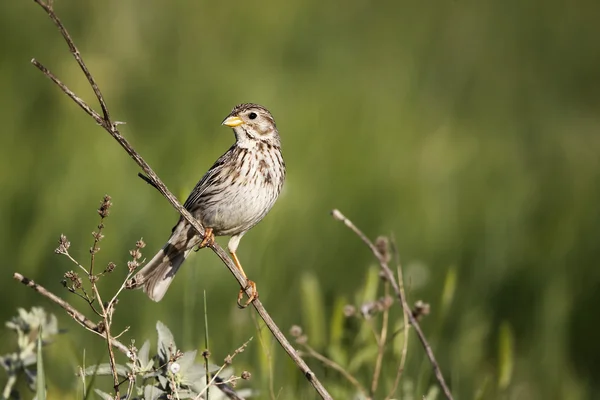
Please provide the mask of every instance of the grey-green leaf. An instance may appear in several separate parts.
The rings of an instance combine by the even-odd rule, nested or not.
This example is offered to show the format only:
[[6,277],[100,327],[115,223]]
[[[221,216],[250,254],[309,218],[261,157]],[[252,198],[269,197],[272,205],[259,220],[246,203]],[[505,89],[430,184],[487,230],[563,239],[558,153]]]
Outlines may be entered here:
[[46,388],[44,367],[43,363],[42,350],[42,327],[40,326],[38,334],[37,345],[37,365],[36,394],[37,400],[46,400]]
[[162,363],[166,363],[170,357],[170,353],[169,349],[171,346],[174,353],[176,349],[174,338],[171,332],[168,327],[161,322],[157,321],[156,327],[158,334],[158,342],[157,346],[159,354]]

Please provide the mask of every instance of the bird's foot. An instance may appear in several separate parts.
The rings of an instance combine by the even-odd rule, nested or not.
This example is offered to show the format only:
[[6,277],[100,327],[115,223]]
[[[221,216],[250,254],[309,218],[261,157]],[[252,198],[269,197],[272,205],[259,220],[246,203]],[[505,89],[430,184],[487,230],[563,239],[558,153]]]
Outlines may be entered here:
[[213,233],[213,229],[211,228],[206,228],[205,231],[204,237],[201,242],[194,251],[199,251],[200,249],[214,245],[215,241],[215,237]]
[[[240,289],[238,296],[237,303],[238,307],[241,309],[245,308],[249,305],[255,300],[258,299],[259,295],[256,288],[256,284],[254,281],[248,280],[247,279],[247,284],[246,288]],[[251,289],[252,293],[249,297],[247,301],[243,304],[242,301],[244,295],[248,289]]]

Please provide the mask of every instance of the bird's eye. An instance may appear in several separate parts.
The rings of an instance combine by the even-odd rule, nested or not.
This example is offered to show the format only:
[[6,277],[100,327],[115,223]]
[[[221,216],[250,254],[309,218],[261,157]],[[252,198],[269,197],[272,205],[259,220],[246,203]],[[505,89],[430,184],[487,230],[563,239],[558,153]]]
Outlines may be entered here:
[[249,117],[252,121],[253,120],[257,118],[257,114],[255,112],[251,112],[249,115]]

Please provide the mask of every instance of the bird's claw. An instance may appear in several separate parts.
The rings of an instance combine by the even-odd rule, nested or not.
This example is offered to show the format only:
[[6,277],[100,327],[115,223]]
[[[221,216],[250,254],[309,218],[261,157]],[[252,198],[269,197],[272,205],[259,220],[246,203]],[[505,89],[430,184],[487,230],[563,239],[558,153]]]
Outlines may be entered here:
[[213,229],[211,228],[206,228],[205,231],[204,237],[201,242],[197,247],[195,250],[196,252],[205,247],[213,246],[215,242],[215,237],[213,233]]
[[[248,280],[247,281],[247,286],[239,291],[237,302],[238,307],[241,309],[245,308],[249,305],[255,300],[258,299],[259,295],[256,288],[256,284],[254,281]],[[247,289],[251,289],[253,293],[249,296],[248,300],[244,303],[241,302],[245,293]]]

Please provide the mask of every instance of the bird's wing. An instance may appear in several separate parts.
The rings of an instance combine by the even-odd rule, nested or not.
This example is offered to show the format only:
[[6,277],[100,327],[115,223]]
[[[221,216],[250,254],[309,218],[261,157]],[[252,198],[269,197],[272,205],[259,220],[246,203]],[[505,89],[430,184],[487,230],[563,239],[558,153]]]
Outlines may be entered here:
[[183,205],[192,215],[202,196],[209,187],[214,187],[215,180],[220,176],[220,172],[231,158],[235,147],[235,143],[228,151],[219,158],[201,179],[196,185]]

